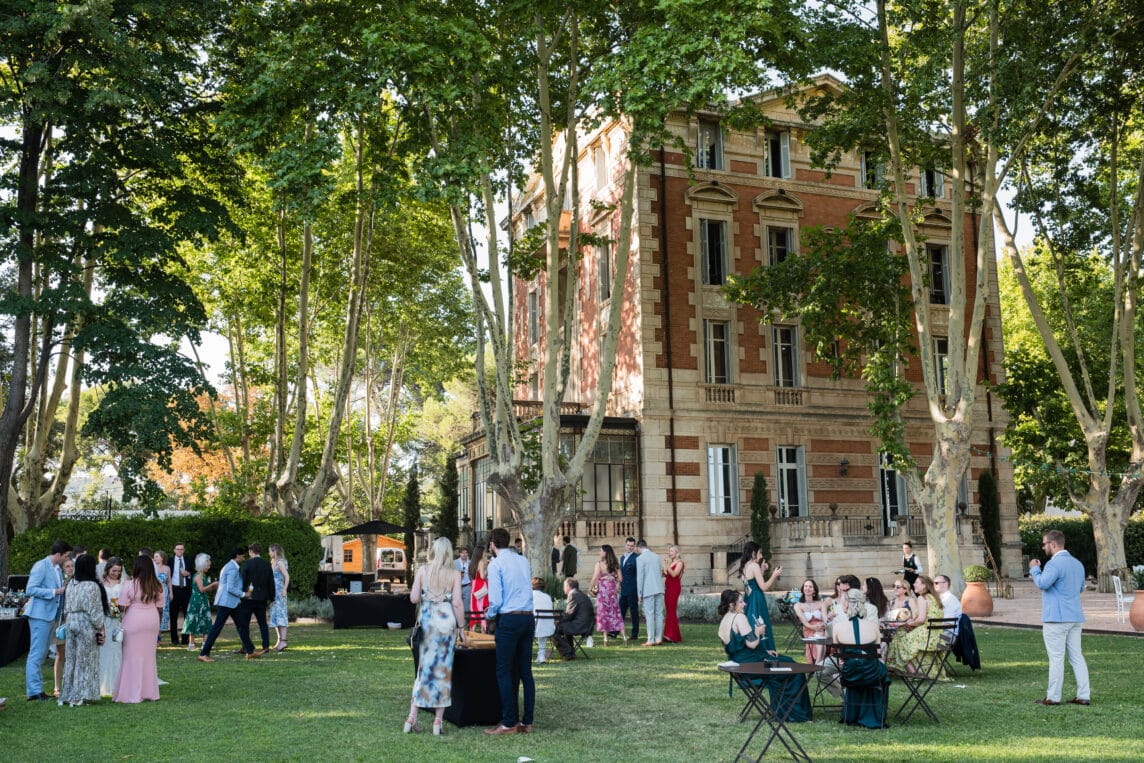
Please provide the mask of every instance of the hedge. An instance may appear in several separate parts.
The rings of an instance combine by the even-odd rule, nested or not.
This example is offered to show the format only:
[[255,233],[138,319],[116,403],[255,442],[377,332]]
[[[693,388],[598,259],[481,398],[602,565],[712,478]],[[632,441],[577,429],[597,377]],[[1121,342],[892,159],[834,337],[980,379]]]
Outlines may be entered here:
[[[1097,567],[1095,544],[1090,517],[1075,518],[1051,517],[1039,514],[1021,517],[1019,521],[1023,552],[1026,556],[1040,558],[1044,555],[1041,546],[1043,534],[1051,529],[1058,529],[1065,534],[1068,552],[1083,563],[1087,574],[1095,576]],[[1144,563],[1144,515],[1138,514],[1130,518],[1124,536],[1126,562],[1129,567]]]
[[269,544],[280,544],[289,563],[291,593],[304,596],[314,594],[322,552],[319,535],[309,523],[300,519],[283,517],[233,518],[195,516],[163,519],[130,518],[101,521],[71,520],[53,520],[41,527],[16,535],[10,546],[9,571],[14,574],[27,573],[35,562],[44,557],[55,539],[63,539],[74,546],[82,544],[94,555],[104,546],[126,561],[134,557],[140,547],[164,550],[170,555],[176,542],[183,542],[186,548],[186,556],[192,560],[197,553],[204,552],[211,556],[213,576],[217,578],[231,548],[239,546],[245,549],[250,542],[260,541],[267,557]]

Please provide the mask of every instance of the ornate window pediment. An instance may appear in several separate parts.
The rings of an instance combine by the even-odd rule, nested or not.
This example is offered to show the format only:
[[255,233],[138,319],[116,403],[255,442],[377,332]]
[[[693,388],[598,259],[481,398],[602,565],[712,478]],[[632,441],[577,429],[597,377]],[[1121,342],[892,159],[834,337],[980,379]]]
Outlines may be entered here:
[[693,184],[686,193],[687,201],[693,204],[698,201],[711,202],[730,205],[737,204],[738,196],[732,189],[715,181]]
[[765,210],[769,212],[784,212],[801,214],[803,210],[803,203],[795,196],[782,190],[767,191],[754,198],[753,205],[757,211]]

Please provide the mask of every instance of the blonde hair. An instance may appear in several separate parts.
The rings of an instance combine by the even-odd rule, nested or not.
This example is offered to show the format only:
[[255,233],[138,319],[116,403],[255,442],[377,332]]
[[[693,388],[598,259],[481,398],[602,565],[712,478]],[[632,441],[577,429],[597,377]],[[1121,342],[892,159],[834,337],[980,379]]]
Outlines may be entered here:
[[425,573],[426,585],[436,590],[436,586],[430,586],[430,582],[441,583],[445,578],[444,573],[456,573],[453,564],[453,548],[450,540],[443,536],[436,538],[431,547]]
[[275,543],[269,546],[269,554],[277,559],[286,559],[281,545]]
[[847,616],[851,619],[863,619],[866,615],[866,598],[860,589],[851,588],[845,592],[845,598],[847,606]]

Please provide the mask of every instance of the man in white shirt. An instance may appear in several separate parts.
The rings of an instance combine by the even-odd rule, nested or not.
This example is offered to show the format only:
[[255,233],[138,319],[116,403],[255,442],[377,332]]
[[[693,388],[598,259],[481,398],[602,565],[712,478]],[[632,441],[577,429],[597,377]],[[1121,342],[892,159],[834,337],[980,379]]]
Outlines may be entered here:
[[944,575],[939,575],[934,578],[934,585],[941,601],[945,618],[959,619],[962,613],[960,602],[957,596],[950,591],[951,579]]
[[469,572],[470,562],[468,549],[463,546],[459,550],[459,557],[454,562],[454,566],[461,575],[462,591],[462,608],[466,610],[470,609],[470,600],[472,584],[471,578]]

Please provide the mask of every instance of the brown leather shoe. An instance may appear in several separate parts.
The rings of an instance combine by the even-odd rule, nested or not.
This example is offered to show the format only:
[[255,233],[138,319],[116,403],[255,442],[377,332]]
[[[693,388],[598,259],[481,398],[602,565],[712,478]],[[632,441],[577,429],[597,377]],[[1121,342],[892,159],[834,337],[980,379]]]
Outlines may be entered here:
[[1056,706],[1061,704],[1061,702],[1045,698],[1046,699],[1041,699],[1035,700],[1036,705],[1037,704],[1049,706]]
[[1073,698],[1075,699],[1070,700],[1070,704],[1082,705],[1083,706],[1088,706],[1091,704],[1089,699]]
[[201,654],[197,656],[198,661],[206,663],[210,663],[215,661],[214,658],[207,655],[201,655]]
[[508,727],[498,724],[498,726],[492,728],[486,729],[484,733],[491,735],[501,735],[514,734],[518,733],[518,726]]
[[518,733],[523,734],[529,734],[533,732],[533,724],[527,724],[519,723],[516,728]]
[[259,659],[262,655],[258,652],[253,652],[246,655],[245,659],[250,660]]
[[267,655],[271,650],[269,648],[265,648],[257,652],[258,655],[261,656]]

